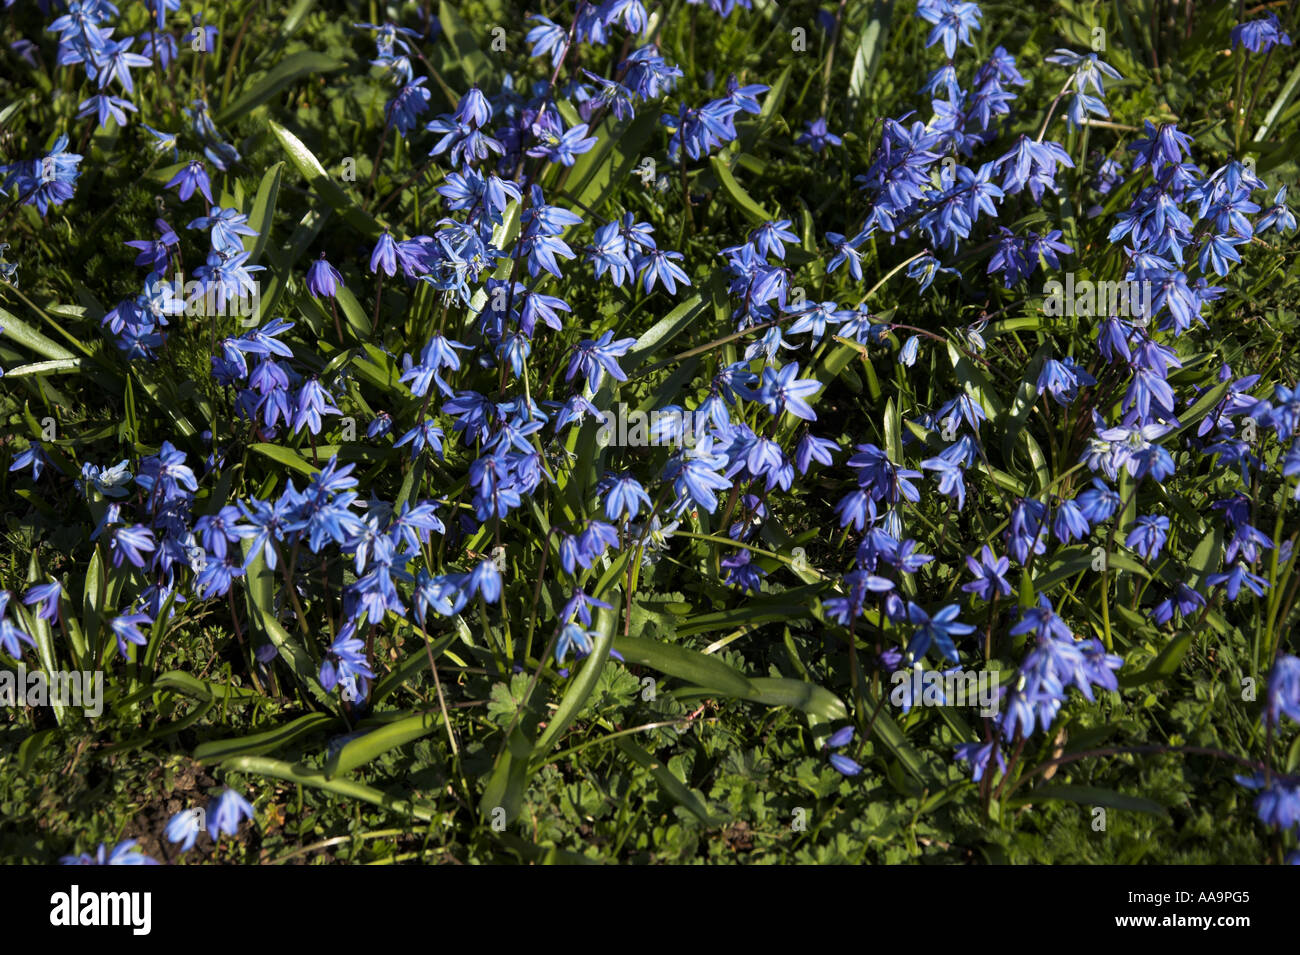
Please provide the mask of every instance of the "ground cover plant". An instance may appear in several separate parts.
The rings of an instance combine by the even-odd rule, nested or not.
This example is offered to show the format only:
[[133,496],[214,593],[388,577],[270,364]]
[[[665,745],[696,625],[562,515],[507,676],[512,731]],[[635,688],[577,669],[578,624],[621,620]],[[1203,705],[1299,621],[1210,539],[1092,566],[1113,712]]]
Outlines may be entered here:
[[0,859],[33,863],[770,862],[1300,862],[1300,658],[1296,654],[1300,408],[1295,217],[1287,201],[1300,147],[1300,4],[1277,3],[680,0],[530,3],[9,0],[0,21],[0,451],[4,522],[0,561]]

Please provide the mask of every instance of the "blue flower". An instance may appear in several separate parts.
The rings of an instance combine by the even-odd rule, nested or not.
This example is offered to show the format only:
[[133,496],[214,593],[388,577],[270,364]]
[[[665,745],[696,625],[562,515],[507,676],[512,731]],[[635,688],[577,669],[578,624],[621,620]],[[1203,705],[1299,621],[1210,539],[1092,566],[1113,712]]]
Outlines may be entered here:
[[573,650],[578,658],[585,657],[591,653],[593,646],[592,641],[599,637],[599,632],[593,629],[587,629],[575,622],[569,622],[564,624],[557,639],[555,650],[555,659],[557,663],[562,663],[568,655],[569,651]]
[[114,617],[109,623],[109,627],[116,639],[119,651],[123,658],[127,658],[128,653],[127,648],[128,643],[140,646],[146,645],[148,641],[146,637],[140,630],[138,625],[142,623],[149,624],[153,622],[147,614],[141,613],[131,613]]
[[972,780],[979,783],[988,771],[991,761],[995,763],[1002,774],[1006,772],[1006,763],[1004,754],[996,741],[984,743],[969,743],[957,745],[955,752],[955,758],[970,765],[973,771]]
[[254,819],[254,807],[243,797],[228,787],[208,805],[207,816],[209,832],[214,840],[224,833],[235,837],[242,819]]
[[[844,776],[857,776],[862,770],[861,765],[849,757],[838,753],[829,753],[829,760],[833,768]],[[852,742],[854,735],[854,730],[852,726],[847,726],[832,734],[825,744],[827,751],[844,747]]]
[[49,583],[32,586],[23,597],[23,603],[29,606],[38,604],[37,617],[52,622],[58,618],[59,608],[59,600],[62,594],[62,585],[55,580]]
[[82,156],[66,152],[69,141],[67,134],[59,136],[50,152],[43,157],[0,167],[0,171],[4,176],[2,188],[6,191],[15,186],[16,198],[24,205],[35,205],[40,215],[44,216],[50,206],[61,205],[73,196],[75,185],[79,176],[78,166],[82,160]]
[[760,566],[752,562],[750,550],[742,550],[736,554],[723,559],[719,564],[725,570],[724,578],[727,583],[739,587],[746,592],[759,593],[761,589],[761,581],[767,572]]
[[1270,12],[1258,19],[1238,24],[1232,28],[1230,37],[1232,49],[1242,46],[1253,53],[1267,52],[1278,44],[1290,46],[1292,41],[1282,29],[1276,14]]
[[783,411],[802,419],[812,421],[817,419],[816,413],[805,399],[823,388],[822,383],[816,379],[798,379],[799,363],[790,363],[777,370],[769,366],[763,368],[761,384],[752,393],[753,399],[763,403],[774,417],[779,416]]
[[390,277],[394,275],[397,267],[396,258],[397,249],[396,244],[389,231],[385,230],[378,239],[372,254],[369,265],[370,273],[382,272]]
[[0,648],[9,656],[15,659],[20,658],[22,653],[21,644],[25,643],[29,646],[36,647],[33,638],[8,619],[6,611],[12,595],[8,590],[0,590]]
[[1146,515],[1136,518],[1134,529],[1130,531],[1125,542],[1126,546],[1134,550],[1147,560],[1154,560],[1159,554],[1165,543],[1170,525],[1169,517]]
[[956,620],[961,608],[956,604],[950,604],[937,611],[932,617],[917,604],[909,602],[907,608],[908,619],[916,627],[908,647],[908,654],[918,660],[925,655],[932,642],[943,655],[955,663],[960,659],[953,640],[953,636],[961,636],[974,632],[975,627]]
[[838,146],[842,144],[842,138],[828,131],[827,122],[823,116],[811,121],[805,121],[805,130],[796,140],[796,145],[808,145],[814,153],[818,153],[831,146]]
[[1005,579],[1011,565],[1007,557],[996,557],[988,545],[984,545],[978,562],[973,556],[966,556],[967,567],[976,579],[961,586],[964,592],[977,594],[982,600],[991,601],[996,595],[1009,596],[1012,591],[1012,585]]
[[645,291],[649,293],[657,281],[665,287],[669,294],[675,294],[678,282],[688,286],[692,283],[685,272],[671,260],[684,258],[682,253],[653,249],[637,259],[635,267],[642,279]]
[[247,225],[248,216],[235,209],[214,206],[206,216],[197,218],[189,223],[188,229],[210,229],[212,247],[215,252],[226,252],[235,255],[245,251],[240,236],[256,236],[258,233]]
[[626,381],[627,377],[615,360],[625,354],[636,342],[636,338],[627,338],[613,341],[613,331],[605,331],[598,340],[585,339],[576,346],[565,376],[566,381],[572,380],[579,371],[585,376],[588,386],[593,392],[600,388],[605,371],[619,381]]
[[598,487],[598,493],[604,496],[603,508],[606,518],[612,522],[624,517],[634,521],[642,505],[650,507],[652,502],[644,487],[631,474],[606,475]]
[[958,42],[968,46],[972,45],[971,31],[980,29],[979,21],[982,12],[976,3],[959,0],[919,0],[916,13],[923,19],[934,25],[926,40],[926,48],[932,47],[936,42],[942,42],[946,57],[952,60]]
[[546,17],[539,15],[532,15],[526,19],[537,24],[525,35],[526,42],[532,44],[531,56],[538,57],[550,54],[552,67],[557,67],[568,49],[567,31]]
[[186,164],[164,185],[164,189],[178,188],[178,196],[183,201],[188,201],[196,191],[200,192],[209,204],[213,203],[210,181],[201,161],[193,160]]
[[[332,692],[336,686],[341,686],[349,698],[358,699],[365,695],[363,689],[367,680],[373,679],[375,675],[371,669],[364,654],[365,646],[363,641],[344,631],[335,639],[326,652],[326,657],[321,666],[319,676],[322,687],[328,692]],[[360,687],[356,682],[359,677],[363,681]]]
[[306,278],[307,288],[311,294],[319,298],[334,298],[338,288],[344,285],[341,274],[326,260],[324,252],[309,268]]
[[1251,776],[1236,775],[1235,779],[1241,785],[1260,792],[1254,804],[1259,819],[1267,825],[1285,831],[1300,825],[1300,782],[1263,772],[1257,772]]
[[1278,727],[1280,715],[1284,714],[1294,721],[1300,722],[1300,658],[1293,655],[1283,655],[1277,658],[1269,675],[1266,694],[1265,723],[1271,727]]
[[146,554],[153,552],[157,547],[152,529],[137,524],[129,526],[122,525],[115,528],[110,537],[110,552],[112,556],[114,567],[120,567],[125,560],[138,569],[142,569],[146,562]]
[[127,840],[118,844],[109,852],[105,844],[101,843],[95,855],[84,853],[77,855],[68,855],[60,858],[60,864],[65,865],[158,865],[157,861],[144,854],[137,844],[137,840]]
[[180,811],[173,815],[166,825],[165,834],[168,840],[173,843],[181,843],[180,852],[186,852],[192,849],[202,829],[204,818],[204,812],[197,809],[189,809]]
[[10,473],[31,467],[33,480],[37,480],[46,466],[50,465],[50,460],[46,454],[41,443],[34,440],[28,440],[28,448],[15,456],[9,468]]

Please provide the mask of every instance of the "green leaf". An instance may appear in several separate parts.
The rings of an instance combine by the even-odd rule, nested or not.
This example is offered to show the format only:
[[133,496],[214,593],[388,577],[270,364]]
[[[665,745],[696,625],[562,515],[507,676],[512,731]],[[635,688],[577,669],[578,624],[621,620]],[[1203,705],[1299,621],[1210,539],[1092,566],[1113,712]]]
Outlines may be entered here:
[[430,655],[435,661],[460,635],[459,630],[469,630],[460,614],[453,618],[458,629],[443,636],[426,647],[422,646],[410,654],[389,672],[375,682],[370,699],[371,707],[375,706],[398,689],[407,680],[428,668]]
[[653,111],[645,111],[630,121],[617,121],[612,115],[590,134],[598,136],[600,145],[580,157],[570,173],[568,191],[581,207],[598,212],[615,191],[640,163],[647,143],[659,128],[658,117]]
[[[73,373],[81,371],[82,358],[67,358],[27,364],[6,369],[3,376],[8,379],[23,377],[40,377],[46,375]],[[7,332],[9,327],[5,326]]]
[[467,86],[475,84],[489,77],[491,70],[491,63],[479,48],[468,26],[457,12],[456,8],[443,0],[439,5],[439,22],[445,35],[453,50],[455,55],[450,62],[463,75]]
[[670,341],[697,321],[706,304],[701,294],[697,294],[679,304],[662,319],[641,335],[634,346],[628,352],[621,362],[621,366],[628,374],[646,359],[655,354]]
[[1190,645],[1193,632],[1188,631],[1175,635],[1144,670],[1136,674],[1121,674],[1117,680],[1122,687],[1132,687],[1168,678],[1177,671]]
[[289,158],[304,177],[315,194],[337,212],[355,229],[369,238],[377,238],[384,228],[376,219],[363,209],[334,182],[314,154],[291,132],[273,121],[268,121],[268,126],[279,141]]
[[678,630],[683,637],[720,629],[734,629],[741,626],[806,618],[812,613],[809,602],[790,599],[797,594],[811,595],[824,589],[819,585],[812,585],[777,594],[752,598],[743,606],[734,609],[692,616],[684,619]]
[[493,767],[479,804],[480,813],[483,819],[493,821],[497,810],[504,810],[506,822],[511,822],[518,818],[529,769],[529,761],[533,748],[521,726],[517,724],[513,728],[507,742],[507,747]]
[[[613,633],[617,619],[617,611],[600,607],[595,620],[596,635],[590,654],[586,657],[579,673],[571,682],[554,714],[533,749],[533,762],[535,766],[545,760],[555,742],[579,714],[595,687],[598,678],[608,658],[613,639]],[[620,606],[616,598],[606,601],[614,607]]]
[[283,160],[273,165],[263,176],[252,209],[249,214],[248,227],[256,231],[258,235],[244,237],[244,248],[249,254],[249,263],[258,263],[269,238],[284,164]]
[[327,779],[350,772],[374,760],[391,750],[429,734],[441,723],[441,712],[429,711],[407,717],[369,731],[343,745],[324,765],[324,774]]
[[1223,552],[1224,529],[1220,523],[1212,521],[1208,531],[1199,541],[1188,563],[1188,569],[1192,572],[1187,582],[1192,589],[1202,593],[1206,592],[1206,577],[1218,569]]
[[[280,623],[273,609],[273,572],[266,566],[263,556],[259,552],[247,568],[245,590],[248,600],[250,621],[257,621],[264,633],[311,695],[326,706],[332,706],[333,702],[320,685],[316,667],[304,644],[289,634]],[[250,548],[250,541],[244,540],[243,548],[246,558]]]
[[1225,381],[1218,384],[1205,393],[1191,408],[1179,417],[1180,426],[1163,439],[1171,447],[1176,446],[1172,439],[1181,434],[1208,414],[1222,399],[1233,382]]
[[901,438],[902,438],[901,415],[893,397],[889,397],[886,403],[883,416],[884,442],[886,452],[891,462],[898,465],[903,462]]
[[726,822],[725,818],[714,816],[709,806],[694,792],[684,784],[661,762],[657,760],[644,749],[626,737],[619,737],[614,740],[614,744],[628,757],[651,773],[655,780],[669,797],[692,813],[707,827],[720,826]]
[[849,100],[859,116],[863,115],[862,107],[864,97],[874,81],[887,40],[894,7],[893,0],[876,0],[868,20],[861,33],[850,75],[849,88]]
[[718,659],[678,646],[638,637],[616,636],[613,645],[628,662],[648,666],[662,673],[699,685],[711,688],[725,695],[744,698],[756,692],[752,682],[742,673]]
[[748,700],[770,706],[788,706],[802,711],[812,718],[812,722],[836,722],[848,719],[848,712],[842,700],[832,692],[817,684],[796,679],[794,678],[749,678],[755,692],[745,696]]
[[315,788],[338,795],[359,800],[385,808],[403,817],[412,817],[426,822],[451,818],[430,805],[396,798],[377,789],[346,779],[329,779],[322,772],[306,770],[282,761],[260,756],[238,756],[221,763],[222,770],[268,776]]
[[284,19],[280,32],[281,36],[286,38],[295,33],[307,15],[315,5],[316,0],[298,0]]
[[1027,794],[1012,797],[1006,801],[1006,806],[1018,806],[1047,801],[1066,801],[1089,807],[1097,806],[1167,816],[1165,807],[1147,798],[1128,795],[1113,790],[1098,787],[1074,785],[1054,785],[1041,787]]
[[958,380],[969,395],[979,403],[989,418],[995,422],[1004,414],[1004,408],[996,389],[982,370],[975,364],[953,343],[949,342],[947,346],[947,353]]
[[793,64],[787,64],[769,90],[763,97],[763,102],[756,122],[743,122],[738,126],[740,150],[746,153],[751,152],[762,133],[770,127],[782,105],[789,89]]
[[217,114],[214,120],[220,124],[231,123],[277,95],[282,90],[302,78],[336,72],[343,69],[345,64],[325,54],[309,50],[305,50],[286,57],[235,101]]
[[54,728],[48,728],[31,734],[19,745],[17,753],[19,770],[25,773],[30,772],[35,765],[36,760],[49,742],[60,732]]
[[70,351],[39,332],[4,309],[0,307],[0,324],[4,329],[4,339],[23,346],[48,359],[55,360],[69,360],[77,357]]
[[1300,63],[1293,70],[1271,106],[1262,123],[1258,128],[1253,138],[1254,143],[1259,143],[1265,140],[1277,119],[1300,87]]
[[319,732],[325,732],[340,721],[328,714],[312,713],[303,716],[277,727],[241,737],[209,741],[199,745],[192,754],[192,758],[199,762],[218,762],[232,757],[262,755],[273,752],[300,738]]
[[219,700],[249,702],[261,699],[261,694],[250,688],[230,685],[223,685],[201,680],[187,673],[180,671],[168,671],[155,678],[153,685],[155,689],[170,689],[190,698],[206,702]]
[[276,462],[309,476],[319,473],[319,469],[306,460],[297,452],[291,449],[280,445],[267,443],[255,443],[249,446],[251,450],[255,451]]
[[338,286],[335,298],[348,326],[360,341],[366,341],[371,337],[373,330],[370,318],[363,309],[353,293],[345,287]]
[[711,156],[710,162],[714,172],[724,190],[735,205],[755,224],[760,224],[773,218],[766,210],[761,207],[735,179],[726,162],[720,156]]

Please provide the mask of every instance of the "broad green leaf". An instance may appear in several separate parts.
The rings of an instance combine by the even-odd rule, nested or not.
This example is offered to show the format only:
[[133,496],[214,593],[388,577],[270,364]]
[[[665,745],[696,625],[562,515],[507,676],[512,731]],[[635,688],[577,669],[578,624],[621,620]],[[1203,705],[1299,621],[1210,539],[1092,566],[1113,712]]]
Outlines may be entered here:
[[252,208],[249,214],[248,227],[256,231],[258,235],[244,237],[244,248],[249,254],[249,262],[254,264],[258,263],[269,239],[284,164],[282,160],[273,165],[263,176]]
[[[332,707],[333,702],[320,685],[316,667],[304,644],[287,632],[276,617],[272,601],[273,587],[273,573],[266,565],[260,552],[248,565],[245,589],[251,622],[255,621],[311,695],[324,705]],[[249,553],[250,542],[246,540],[243,544],[245,556]]]
[[249,446],[251,450],[263,455],[278,463],[310,476],[318,473],[319,468],[314,466],[294,450],[280,445],[267,443],[255,443]]
[[1189,647],[1193,635],[1191,631],[1185,631],[1174,636],[1144,670],[1135,674],[1121,674],[1118,679],[1120,686],[1131,687],[1168,678],[1177,671]]
[[5,340],[21,345],[48,359],[55,360],[71,360],[77,357],[74,353],[36,330],[4,309],[0,307],[0,325],[4,330],[3,335]]
[[74,373],[82,370],[82,358],[66,358],[22,365],[5,369],[4,378],[37,377],[52,375]]
[[439,3],[439,22],[448,42],[456,54],[451,61],[463,76],[467,86],[476,84],[488,78],[491,73],[491,63],[479,48],[468,26],[458,13],[456,7],[444,1]]
[[209,741],[199,745],[192,754],[192,758],[199,762],[218,762],[231,757],[263,755],[273,752],[300,738],[319,732],[325,732],[339,722],[335,717],[321,713],[311,713],[274,728],[241,737]]
[[336,300],[347,325],[360,341],[366,341],[371,337],[373,330],[370,318],[366,313],[352,292],[345,287],[340,286],[336,291]]
[[575,198],[580,208],[598,212],[620,184],[639,166],[643,158],[650,158],[646,145],[659,127],[658,116],[652,111],[644,111],[629,122],[616,120],[611,116],[605,120],[594,134],[599,137],[600,145],[579,158],[570,174],[566,191]]
[[225,700],[232,702],[250,702],[261,699],[261,695],[251,688],[231,685],[224,685],[199,679],[190,674],[179,671],[168,671],[155,678],[153,684],[155,689],[170,689],[196,700],[205,701]]
[[292,132],[273,121],[268,121],[268,125],[295,166],[306,179],[310,188],[354,228],[368,238],[377,238],[384,229],[376,219],[363,209],[335,183],[315,156]]
[[888,36],[894,5],[893,0],[877,0],[872,5],[871,13],[860,35],[850,75],[848,104],[854,108],[857,116],[863,116],[862,103],[876,76]]
[[285,17],[281,25],[280,33],[282,37],[288,37],[295,33],[307,15],[316,4],[316,0],[298,0]]
[[432,710],[410,716],[368,731],[344,744],[325,764],[324,773],[327,779],[350,772],[366,764],[392,750],[429,734],[441,724],[442,716],[440,712]]
[[734,204],[755,224],[760,224],[774,218],[760,206],[736,180],[726,162],[720,156],[714,156],[709,158],[713,170],[725,192]]
[[680,303],[663,318],[640,336],[636,343],[622,360],[621,366],[628,374],[645,360],[655,354],[670,341],[697,321],[706,304],[701,294],[697,294]]
[[494,822],[498,810],[504,811],[506,822],[512,822],[518,818],[529,773],[529,762],[533,747],[520,724],[512,728],[507,745],[491,771],[479,804],[480,815],[486,821]]
[[[599,608],[594,622],[597,635],[593,641],[591,653],[585,658],[581,669],[569,686],[533,750],[533,764],[544,762],[555,742],[579,714],[595,687],[600,674],[608,658],[618,614],[616,610]],[[613,607],[619,607],[616,591],[611,599],[605,601]]]
[[[733,629],[740,626],[805,618],[811,614],[811,606],[809,600],[791,599],[796,591],[787,591],[783,593],[753,598],[744,605],[731,610],[695,615],[684,619],[678,629],[679,635],[688,636],[720,629]],[[796,592],[810,597],[823,589],[819,584],[803,588],[798,588]]]
[[721,694],[744,698],[755,692],[753,684],[746,676],[720,660],[686,648],[640,637],[615,636],[614,647],[629,662],[647,666],[667,675],[717,690]]
[[288,86],[303,78],[336,72],[344,68],[345,64],[320,52],[305,50],[287,56],[232,103],[217,114],[214,120],[221,125],[231,123],[275,96]]
[[1202,593],[1207,592],[1206,581],[1208,575],[1217,571],[1223,554],[1224,530],[1219,522],[1211,521],[1208,531],[1197,544],[1188,563],[1188,568],[1190,572],[1187,584],[1195,590]]
[[1144,797],[1132,796],[1109,789],[1078,785],[1050,785],[1038,788],[1029,793],[1012,797],[1005,802],[1009,806],[1019,806],[1048,801],[1066,801],[1089,807],[1097,806],[1167,816],[1167,810],[1162,805]]
[[[400,663],[389,672],[375,682],[370,699],[371,706],[377,706],[381,701],[401,687],[404,682],[420,673],[428,670],[430,655],[435,662],[446,648],[458,638],[459,632],[452,632],[442,636],[427,647],[423,645],[423,636],[418,637],[419,649],[413,651]],[[458,628],[468,628],[459,614],[454,619]]]
[[706,826],[712,827],[721,825],[727,821],[723,818],[715,816],[709,806],[694,792],[685,785],[661,762],[656,759],[644,749],[626,737],[619,737],[614,740],[614,744],[627,756],[639,765],[648,770],[668,796],[692,813]]
[[433,806],[423,803],[399,799],[379,790],[348,779],[329,779],[322,772],[306,770],[282,761],[262,756],[236,756],[225,761],[220,765],[224,770],[272,777],[315,788],[338,795],[359,800],[388,809],[401,817],[412,817],[421,821],[450,820],[450,815],[442,813]]
[[996,389],[982,370],[975,364],[953,343],[949,342],[947,346],[947,353],[958,380],[970,396],[978,401],[990,420],[996,421],[1002,417],[1004,408]]
[[1277,119],[1300,87],[1300,63],[1292,71],[1253,137],[1255,143],[1263,142],[1267,137]]

